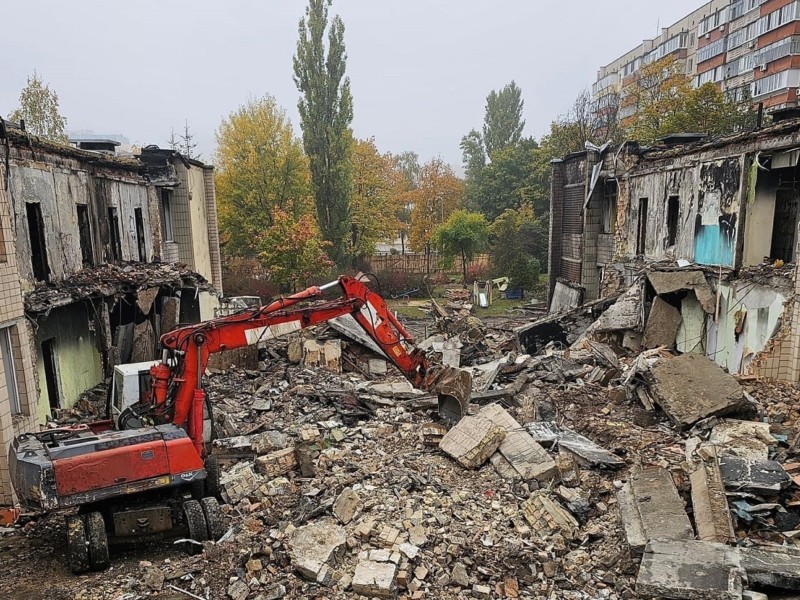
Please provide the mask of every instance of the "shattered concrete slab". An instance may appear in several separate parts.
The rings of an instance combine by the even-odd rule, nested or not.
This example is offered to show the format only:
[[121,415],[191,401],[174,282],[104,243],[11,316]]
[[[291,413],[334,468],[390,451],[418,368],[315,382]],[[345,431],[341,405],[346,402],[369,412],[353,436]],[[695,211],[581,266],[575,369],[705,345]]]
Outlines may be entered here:
[[692,505],[694,514],[694,519],[699,539],[704,541],[724,543],[735,543],[736,539],[733,529],[730,512],[720,471],[715,450],[710,448],[708,458],[700,458],[695,469],[690,475]]
[[294,567],[302,576],[310,580],[319,582],[329,575],[329,566],[335,565],[343,556],[346,543],[346,534],[345,529],[331,521],[320,520],[301,527],[293,531],[288,540],[289,553]]
[[472,391],[478,393],[487,391],[495,380],[502,366],[508,363],[507,357],[495,361],[467,368],[472,376]]
[[634,552],[640,553],[651,539],[661,539],[683,540],[694,538],[694,532],[683,504],[669,472],[661,467],[651,467],[631,476],[629,480],[618,492],[617,496],[621,518],[628,543]]
[[658,360],[650,371],[652,382],[651,391],[657,403],[678,427],[685,428],[706,417],[750,413],[753,409],[748,401],[740,384],[711,359],[697,354],[685,354],[674,358]]
[[386,358],[385,354],[377,344],[364,330],[352,316],[347,314],[327,322],[333,329],[346,337],[363,345],[371,350],[379,356]]
[[506,431],[485,417],[477,415],[463,418],[443,437],[439,445],[440,449],[460,463],[464,467],[472,469],[480,467],[495,452],[506,435]]
[[791,478],[779,462],[768,460],[753,460],[730,456],[720,456],[719,463],[722,479],[726,488],[730,491],[742,491],[767,494],[776,494],[791,484]]
[[704,273],[699,270],[658,271],[648,270],[647,277],[657,295],[661,295],[690,290],[694,292],[706,313],[711,314],[715,313],[716,300],[713,290],[707,282]]
[[538,421],[527,424],[527,429],[535,441],[548,445],[557,443],[559,448],[565,450],[574,455],[577,461],[586,466],[598,466],[614,468],[619,468],[625,464],[624,460],[598,445],[591,440],[567,428],[562,427],[551,421]]
[[800,590],[800,550],[795,548],[771,546],[769,547],[743,547],[737,548],[740,557],[741,565],[747,573],[747,577],[750,583],[760,585],[796,591]]
[[557,473],[555,462],[542,446],[538,444],[510,414],[498,404],[491,404],[482,408],[478,414],[505,430],[506,434],[499,446],[499,451],[521,477],[526,480],[535,479],[541,481],[548,481],[554,478]]
[[391,598],[395,596],[395,590],[396,586],[395,577],[397,570],[397,565],[391,562],[378,562],[371,560],[362,560],[357,563],[351,586],[354,592],[370,597],[374,597]]
[[736,549],[722,544],[699,541],[689,541],[653,540],[647,544],[636,582],[636,591],[645,597],[684,600],[740,600],[742,596],[744,572]]
[[709,442],[718,447],[721,454],[756,460],[768,460],[770,447],[776,445],[776,439],[770,434],[770,424],[761,422],[726,419],[716,424],[711,431]]
[[591,338],[593,334],[616,331],[633,330],[641,330],[643,316],[642,311],[642,283],[637,283],[622,295],[587,329],[582,337]]
[[521,506],[523,515],[534,533],[538,536],[547,537],[556,533],[560,533],[568,538],[572,538],[579,527],[577,520],[556,501],[549,497],[547,493],[541,490],[537,490]]
[[557,314],[573,310],[582,304],[585,292],[584,287],[564,279],[559,278],[556,282],[553,293],[549,310],[549,314]]
[[682,317],[679,310],[659,297],[655,297],[647,321],[644,332],[644,347],[650,349],[660,347],[675,348],[678,331],[682,322]]

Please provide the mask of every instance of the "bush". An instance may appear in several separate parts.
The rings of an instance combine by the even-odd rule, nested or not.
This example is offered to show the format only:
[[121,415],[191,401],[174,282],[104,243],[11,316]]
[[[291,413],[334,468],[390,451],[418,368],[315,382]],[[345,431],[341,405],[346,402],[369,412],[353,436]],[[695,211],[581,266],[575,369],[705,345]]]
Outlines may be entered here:
[[380,289],[376,286],[373,286],[374,291],[382,294],[386,299],[414,290],[419,290],[417,295],[421,297],[427,297],[427,288],[423,274],[387,270],[379,272],[375,274],[378,280]]
[[278,295],[278,287],[269,281],[259,262],[254,259],[226,258],[223,267],[223,281],[225,296],[259,296],[263,302]]

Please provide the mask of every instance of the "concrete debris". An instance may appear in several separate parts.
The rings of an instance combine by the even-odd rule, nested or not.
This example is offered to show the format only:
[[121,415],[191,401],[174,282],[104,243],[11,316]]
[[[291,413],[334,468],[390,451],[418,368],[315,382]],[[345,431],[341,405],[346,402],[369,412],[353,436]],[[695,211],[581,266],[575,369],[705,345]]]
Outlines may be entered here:
[[716,297],[703,272],[699,270],[660,271],[651,269],[647,273],[647,278],[658,296],[666,295],[682,291],[693,291],[706,313],[714,314],[716,306]]
[[713,447],[708,458],[701,458],[690,476],[691,488],[691,494],[695,525],[699,539],[705,541],[734,544],[736,540],[732,524],[731,517],[715,449]]
[[341,523],[346,525],[352,520],[359,508],[361,503],[360,498],[356,492],[351,488],[345,488],[336,500],[333,506],[333,512],[336,517]]
[[678,427],[687,428],[705,417],[753,413],[753,408],[748,401],[740,384],[709,358],[696,354],[686,354],[675,358],[659,360],[650,370],[653,380],[653,394],[657,403]]
[[558,448],[571,453],[583,466],[597,466],[613,468],[619,468],[625,464],[624,460],[601,447],[585,437],[567,428],[558,426],[555,422],[540,421],[527,424],[527,428],[534,440],[547,446],[557,444]]
[[768,460],[770,448],[776,446],[777,442],[770,432],[770,425],[766,423],[725,419],[713,426],[709,439],[709,443],[719,448],[722,454],[757,460]]
[[346,531],[334,523],[323,521],[318,521],[296,529],[289,537],[288,542],[289,552],[295,569],[305,578],[321,583],[330,575],[330,567],[336,564],[342,557],[346,542]]
[[791,478],[779,462],[774,461],[745,459],[732,456],[720,456],[719,463],[722,479],[726,488],[731,491],[743,491],[766,494],[776,494],[791,484]]
[[659,297],[656,297],[650,310],[644,332],[644,347],[650,349],[661,347],[674,348],[679,328],[682,322],[682,317],[679,310]]
[[357,564],[351,585],[354,592],[371,597],[375,596],[385,598],[391,598],[395,596],[395,578],[397,567],[394,563],[388,562],[378,562],[371,560],[362,560]]
[[340,373],[342,369],[341,361],[342,359],[342,349],[341,340],[337,339],[326,340],[321,343],[315,339],[307,339],[303,344],[302,362],[307,366],[323,366],[335,373]]
[[269,478],[275,478],[284,475],[297,468],[298,464],[294,448],[286,448],[256,458],[255,463],[256,470]]
[[555,463],[545,450],[537,443],[511,415],[498,404],[490,404],[480,409],[479,416],[484,417],[505,431],[505,436],[497,449],[522,479],[527,480],[533,479],[544,482],[552,480],[557,472]]
[[468,416],[459,421],[442,439],[439,445],[440,449],[453,458],[466,468],[475,469],[481,466],[498,448],[506,435],[505,429],[496,425],[488,419],[482,416]]
[[543,491],[537,491],[532,494],[530,498],[521,505],[523,515],[530,526],[535,536],[541,538],[546,538],[558,532],[568,538],[573,538],[579,526],[576,519],[556,501],[551,498]]
[[629,481],[618,491],[617,498],[621,517],[627,541],[632,550],[637,553],[642,552],[649,541],[657,539],[685,540],[694,538],[694,532],[670,473],[665,469],[658,467],[652,467],[630,477]]

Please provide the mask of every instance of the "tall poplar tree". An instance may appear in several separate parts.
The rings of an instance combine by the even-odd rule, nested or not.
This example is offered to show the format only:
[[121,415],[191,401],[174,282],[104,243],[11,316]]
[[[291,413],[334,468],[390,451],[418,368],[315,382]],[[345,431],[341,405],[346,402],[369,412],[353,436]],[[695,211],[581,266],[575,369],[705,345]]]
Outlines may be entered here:
[[[330,256],[340,268],[346,266],[351,217],[349,202],[352,184],[351,157],[353,140],[350,126],[353,116],[352,98],[349,78],[345,76],[346,58],[344,39],[344,25],[339,16],[335,16],[328,28],[328,9],[332,0],[309,0],[304,17],[300,20],[297,50],[293,60],[294,80],[301,94],[298,104],[305,151],[309,159],[318,222],[324,238],[331,242]],[[327,48],[325,41],[327,29]]]
[[483,140],[486,152],[491,157],[493,153],[514,145],[520,141],[525,123],[522,114],[524,103],[521,90],[512,79],[511,83],[502,88],[499,92],[493,90],[487,97],[483,130]]

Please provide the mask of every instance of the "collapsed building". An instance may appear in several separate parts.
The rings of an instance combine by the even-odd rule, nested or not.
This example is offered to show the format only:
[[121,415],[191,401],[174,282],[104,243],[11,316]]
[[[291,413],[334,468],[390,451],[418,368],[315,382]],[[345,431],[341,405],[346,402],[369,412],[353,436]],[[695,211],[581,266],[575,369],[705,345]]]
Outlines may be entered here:
[[77,402],[83,392],[111,378],[114,365],[156,359],[159,335],[180,323],[196,322],[213,317],[223,288],[212,167],[173,152],[148,146],[138,159],[48,142],[7,126],[0,129],[0,245],[0,285],[3,299],[0,312],[0,505],[13,503],[5,453],[13,436],[36,428]]
[[618,328],[620,343],[634,349],[663,345],[685,352],[702,352],[731,372],[794,382],[800,380],[800,305],[797,298],[798,206],[799,200],[800,121],[786,110],[767,128],[715,138],[689,133],[664,138],[658,147],[646,148],[630,141],[618,147],[591,147],[552,162],[549,286],[552,312],[613,296],[633,286],[637,288],[629,294],[630,318]]

